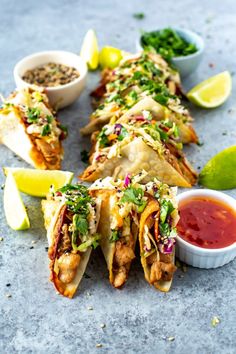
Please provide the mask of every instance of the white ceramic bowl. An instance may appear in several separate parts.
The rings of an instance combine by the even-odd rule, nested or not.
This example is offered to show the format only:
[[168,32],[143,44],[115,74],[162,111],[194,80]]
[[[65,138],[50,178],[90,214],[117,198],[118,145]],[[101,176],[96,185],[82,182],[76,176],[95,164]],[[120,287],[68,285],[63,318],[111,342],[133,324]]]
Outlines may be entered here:
[[[208,249],[199,247],[191,244],[182,239],[180,236],[177,236],[176,255],[179,259],[185,263],[195,267],[208,269],[212,268],[216,268],[224,265],[228,263],[233,260],[236,256],[236,242],[231,245],[223,248],[213,249]],[[199,197],[201,196],[206,197],[210,197],[220,201],[229,206],[236,212],[236,200],[233,198],[221,192],[212,190],[204,189],[195,189],[197,190],[187,191],[182,193],[177,196],[178,203],[179,202],[190,199],[192,197]]]
[[[187,41],[187,42],[195,44],[197,48],[197,52],[189,55],[185,56],[176,57],[172,58],[172,62],[179,72],[182,77],[185,77],[189,75],[196,70],[202,58],[204,50],[204,42],[202,38],[196,33],[186,29],[174,28],[173,28],[177,33],[181,37]],[[136,45],[137,52],[138,51],[144,50],[143,49],[140,42],[141,38],[141,37],[137,40]],[[160,30],[162,29],[156,29],[158,30],[156,31]]]
[[46,51],[42,52],[39,52],[28,56],[19,61],[15,66],[14,71],[14,76],[17,88],[21,88],[33,86],[22,79],[22,77],[26,71],[49,62],[59,63],[76,68],[80,72],[80,77],[67,84],[59,86],[53,87],[46,87],[46,91],[51,105],[56,108],[62,108],[67,106],[74,102],[80,95],[84,88],[86,83],[87,71],[87,66],[83,59],[79,56],[73,53],[65,51]]

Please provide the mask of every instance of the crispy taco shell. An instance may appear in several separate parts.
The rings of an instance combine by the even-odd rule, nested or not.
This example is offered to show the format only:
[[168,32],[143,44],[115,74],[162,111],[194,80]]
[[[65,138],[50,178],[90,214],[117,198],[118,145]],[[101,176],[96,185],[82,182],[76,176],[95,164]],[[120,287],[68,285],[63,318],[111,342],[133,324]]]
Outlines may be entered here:
[[121,288],[127,280],[132,261],[135,257],[135,249],[138,233],[136,225],[130,219],[130,229],[129,240],[124,242],[123,237],[116,241],[111,242],[112,228],[111,216],[115,214],[118,219],[118,224],[122,233],[123,219],[119,216],[116,195],[116,191],[108,190],[91,190],[91,192],[94,197],[102,199],[102,203],[100,215],[100,219],[98,228],[98,232],[101,236],[100,245],[106,261],[109,274],[109,282],[116,288]]
[[[159,290],[167,293],[170,289],[174,272],[176,268],[174,264],[174,250],[172,254],[168,255],[161,254],[158,250],[152,255],[146,258],[143,253],[144,247],[144,228],[146,224],[150,231],[153,226],[154,221],[153,216],[156,212],[157,216],[159,212],[159,204],[157,200],[151,198],[148,203],[143,213],[141,214],[139,232],[139,239],[141,258],[141,262],[143,267],[144,273],[145,278],[150,285],[152,285]],[[155,238],[155,235],[152,236]],[[154,222],[158,222],[158,220]]]
[[161,181],[168,184],[183,187],[190,187],[196,183],[196,173],[182,156],[180,160],[175,156],[166,148],[165,156],[160,157],[157,152],[143,141],[141,137],[137,137],[128,144],[121,148],[120,153],[121,158],[115,157],[105,160],[104,162],[97,165],[93,164],[86,168],[86,169],[80,177],[83,181],[94,181],[99,178],[103,178],[107,176],[111,176],[115,178],[124,178],[127,173],[135,174],[139,173],[142,169],[149,173],[145,179],[145,183],[153,177],[157,178]]
[[[58,260],[57,256],[58,244],[59,244],[61,231],[64,219],[65,211],[66,206],[59,202],[51,200],[42,200],[42,208],[44,215],[45,222],[45,226],[47,231],[47,235],[49,247],[49,251],[48,252],[50,260],[51,279],[59,293],[67,297],[72,298],[76,291],[79,285],[87,266],[91,252],[91,247],[88,248],[86,252],[80,252],[79,256],[79,263],[75,269],[75,262],[73,265],[74,278],[69,282],[63,282],[60,278],[60,262],[61,256]],[[63,255],[64,267],[76,261],[78,261],[72,253],[67,255]],[[70,259],[65,257],[71,257]],[[71,272],[68,269],[67,272]]]

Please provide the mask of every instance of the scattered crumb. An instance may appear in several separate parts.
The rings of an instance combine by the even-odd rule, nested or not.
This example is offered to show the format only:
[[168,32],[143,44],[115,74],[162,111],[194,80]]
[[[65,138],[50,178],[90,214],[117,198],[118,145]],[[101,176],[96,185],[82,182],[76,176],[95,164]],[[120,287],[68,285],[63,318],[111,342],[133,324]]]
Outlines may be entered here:
[[98,348],[102,347],[103,345],[101,343],[97,343],[96,346]]
[[93,311],[93,307],[91,306],[87,307],[87,309],[91,311],[92,309]]
[[34,249],[34,247],[32,246],[30,247],[28,248],[30,249]]
[[36,240],[32,240],[31,242],[32,244],[36,244],[37,241]]
[[171,336],[166,339],[169,341],[174,341],[175,339],[175,337],[173,336]]
[[214,63],[210,63],[207,65],[211,68],[214,68],[215,66],[215,64]]
[[8,293],[5,295],[7,298],[11,298],[12,296],[12,295]]
[[91,296],[91,293],[89,292],[86,293],[87,296]]
[[12,284],[8,283],[7,282],[6,287],[10,287],[11,285]]
[[56,290],[56,295],[60,295],[61,294],[57,291]]
[[4,238],[2,237],[0,237],[0,242],[4,240]]
[[178,277],[182,279],[183,277],[184,279],[184,275],[182,274],[181,273]]
[[183,263],[182,269],[185,274],[187,271],[187,266],[184,264]]
[[48,249],[50,248],[46,247],[45,246],[45,251],[48,252]]
[[5,186],[5,184],[2,184],[1,186],[1,190],[3,190]]
[[100,326],[102,329],[106,327],[106,324],[102,323]]
[[222,132],[223,137],[224,136],[228,134],[227,131],[223,131],[225,132]]
[[216,327],[220,322],[220,321],[219,317],[215,316],[211,319],[211,325],[212,327]]

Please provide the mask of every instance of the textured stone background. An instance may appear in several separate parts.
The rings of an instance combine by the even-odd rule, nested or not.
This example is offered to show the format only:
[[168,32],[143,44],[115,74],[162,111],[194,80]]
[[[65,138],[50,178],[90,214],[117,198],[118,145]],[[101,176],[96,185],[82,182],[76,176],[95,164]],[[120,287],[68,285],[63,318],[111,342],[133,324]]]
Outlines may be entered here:
[[[236,296],[235,283],[236,261],[216,270],[200,270],[189,267],[186,273],[177,272],[171,292],[167,294],[156,292],[144,281],[141,267],[138,261],[134,262],[128,282],[122,291],[112,289],[108,283],[105,263],[99,251],[94,253],[77,295],[72,301],[57,295],[48,280],[48,261],[45,249],[47,242],[38,200],[23,196],[28,207],[32,226],[27,232],[14,232],[7,227],[2,207],[2,191],[0,191],[0,236],[4,238],[0,245],[0,353],[134,353],[235,353],[236,341],[235,316]],[[47,2],[26,0],[22,1],[0,0],[0,92],[5,95],[14,89],[13,68],[16,62],[27,54],[48,49],[62,49],[78,52],[84,35],[88,28],[96,28],[101,46],[108,44],[130,51],[135,51],[135,41],[141,29],[153,29],[168,25],[185,27],[196,31],[204,37],[206,45],[205,57],[197,71],[183,83],[186,89],[209,76],[227,69],[234,74],[236,50],[236,2],[231,0],[196,1],[192,0],[146,1],[80,1],[52,0]],[[218,109],[207,111],[190,107],[196,122],[195,126],[204,145],[187,148],[187,153],[197,169],[201,168],[209,158],[222,149],[236,143],[235,80],[232,96],[225,105]],[[98,80],[98,73],[89,75],[87,88],[78,102],[59,114],[61,121],[69,126],[69,137],[65,144],[65,157],[63,168],[78,173],[84,167],[80,159],[80,152],[89,142],[80,138],[79,129],[87,120],[90,109],[88,94]],[[1,166],[27,166],[2,145],[0,151]],[[215,328],[210,327],[212,316],[218,316],[222,322]],[[137,12],[145,12],[145,20],[135,20],[132,15]],[[102,343],[103,347],[96,349],[96,343]],[[4,183],[4,177],[1,172],[0,183]],[[228,193],[236,196],[235,190]],[[167,337],[176,337],[170,342]],[[101,323],[107,326],[102,330]],[[91,305],[94,310],[87,310]]]

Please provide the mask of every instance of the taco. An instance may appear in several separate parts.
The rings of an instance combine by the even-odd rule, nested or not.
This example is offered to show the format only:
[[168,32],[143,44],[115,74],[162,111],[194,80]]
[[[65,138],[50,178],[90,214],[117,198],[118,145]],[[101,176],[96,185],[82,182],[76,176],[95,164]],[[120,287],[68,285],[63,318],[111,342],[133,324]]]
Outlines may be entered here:
[[72,298],[78,287],[82,278],[89,260],[92,248],[97,246],[99,237],[97,233],[97,228],[99,220],[100,210],[100,205],[91,198],[86,187],[79,184],[73,185],[66,185],[60,189],[54,192],[53,188],[47,199],[42,201],[42,205],[47,233],[49,248],[48,252],[50,263],[51,279],[59,293],[70,298]]
[[151,111],[144,111],[141,116],[132,115],[127,123],[121,123],[109,124],[104,127],[99,134],[94,134],[92,138],[93,144],[90,159],[90,164],[80,176],[83,181],[94,181],[99,178],[103,178],[107,176],[111,176],[115,178],[124,178],[127,173],[136,174],[143,169],[148,172],[146,182],[155,176],[161,181],[170,185],[175,185],[183,187],[190,187],[196,183],[196,173],[187,160],[182,150],[182,144],[179,139],[179,130],[176,123],[167,119],[159,121],[154,121]]
[[8,98],[4,100],[2,108],[0,108],[0,143],[2,143],[27,162],[36,168],[41,169],[60,169],[63,156],[63,150],[61,141],[66,137],[66,131],[64,127],[60,125],[49,105],[48,99],[44,91],[35,90],[31,88],[25,88],[15,92]]

